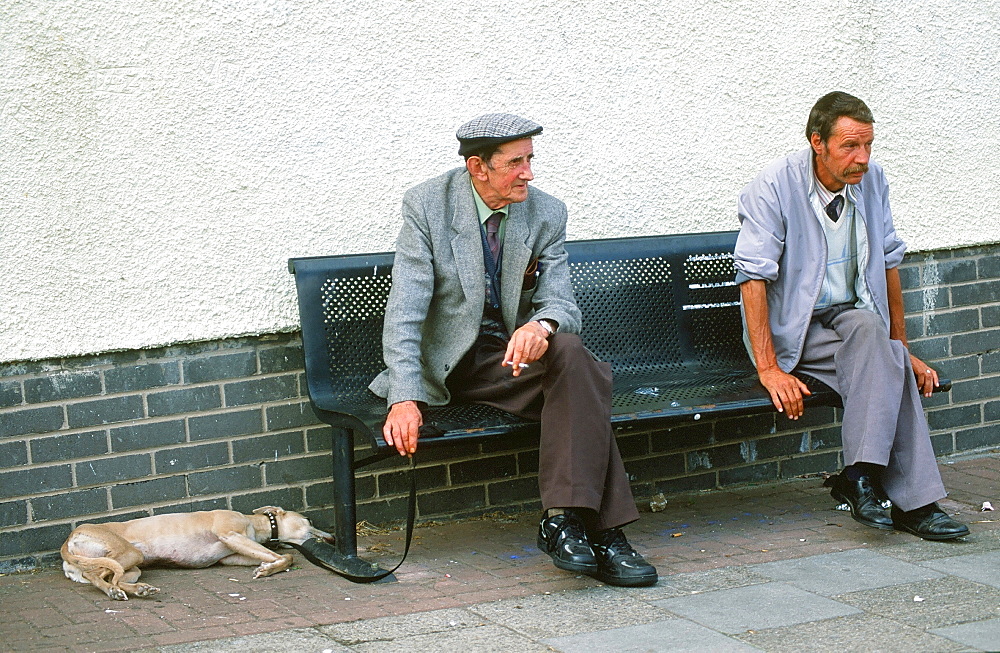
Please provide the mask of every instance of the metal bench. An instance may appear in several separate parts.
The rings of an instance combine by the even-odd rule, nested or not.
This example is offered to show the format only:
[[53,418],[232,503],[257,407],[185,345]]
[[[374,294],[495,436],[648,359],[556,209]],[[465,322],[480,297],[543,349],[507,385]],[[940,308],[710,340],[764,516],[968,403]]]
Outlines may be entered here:
[[[583,315],[583,341],[596,356],[612,364],[614,374],[612,424],[617,427],[638,422],[653,424],[708,419],[773,411],[774,407],[745,351],[732,252],[738,232],[704,233],[566,242],[575,296]],[[381,343],[385,307],[391,283],[393,253],[291,258],[289,268],[296,278],[309,397],[319,418],[333,427],[333,472],[337,563],[355,576],[374,573],[370,564],[357,557],[354,470],[396,453],[382,439],[381,428],[386,412],[385,402],[366,388],[384,367]],[[420,445],[422,449],[531,429],[538,425],[485,405],[459,404],[427,409]],[[812,391],[806,405],[840,405],[840,396],[816,379],[802,377]],[[366,438],[372,454],[355,461],[355,436]]]

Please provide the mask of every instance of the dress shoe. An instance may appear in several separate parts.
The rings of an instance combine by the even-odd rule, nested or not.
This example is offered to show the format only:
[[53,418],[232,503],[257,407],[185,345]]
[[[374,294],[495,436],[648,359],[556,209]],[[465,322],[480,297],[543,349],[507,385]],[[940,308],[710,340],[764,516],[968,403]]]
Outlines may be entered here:
[[615,528],[594,537],[591,544],[597,559],[597,570],[590,575],[607,584],[628,587],[642,587],[656,584],[658,577],[656,569],[631,547],[621,529]]
[[955,520],[942,510],[935,502],[921,508],[910,511],[903,511],[893,506],[891,510],[894,528],[907,532],[927,540],[948,540],[969,535],[969,527]]
[[578,516],[570,511],[548,517],[544,516],[540,521],[537,542],[539,548],[551,557],[556,567],[573,572],[591,573],[597,570],[597,561],[581,520]]
[[893,529],[893,521],[886,513],[876,495],[869,477],[863,476],[856,481],[849,480],[844,474],[838,474],[828,479],[824,484],[831,487],[831,495],[838,502],[848,504],[853,519],[862,524],[878,529],[889,530]]

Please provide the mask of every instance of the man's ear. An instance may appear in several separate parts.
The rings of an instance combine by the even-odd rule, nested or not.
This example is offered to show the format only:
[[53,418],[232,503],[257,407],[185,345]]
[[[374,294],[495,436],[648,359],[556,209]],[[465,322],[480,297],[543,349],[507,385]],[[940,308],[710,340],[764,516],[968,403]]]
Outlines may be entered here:
[[488,179],[486,162],[479,156],[471,156],[466,161],[466,167],[472,177],[484,182]]
[[821,154],[822,152],[821,148],[822,144],[822,140],[820,134],[817,132],[813,132],[810,136],[810,143],[815,154]]

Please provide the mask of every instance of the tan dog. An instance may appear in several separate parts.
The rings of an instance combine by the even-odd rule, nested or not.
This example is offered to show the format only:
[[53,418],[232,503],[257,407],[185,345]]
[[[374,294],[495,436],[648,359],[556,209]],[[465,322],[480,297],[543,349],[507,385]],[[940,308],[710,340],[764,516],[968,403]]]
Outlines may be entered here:
[[225,510],[165,514],[122,522],[79,525],[60,548],[65,575],[73,581],[92,584],[115,600],[128,600],[128,594],[144,597],[157,593],[159,589],[145,583],[136,583],[141,573],[140,567],[163,566],[202,568],[218,563],[229,565],[257,566],[253,578],[259,578],[283,571],[292,564],[292,555],[278,555],[261,544],[270,540],[299,544],[315,536],[332,543],[331,535],[313,527],[303,515],[268,505],[254,510],[252,515]]

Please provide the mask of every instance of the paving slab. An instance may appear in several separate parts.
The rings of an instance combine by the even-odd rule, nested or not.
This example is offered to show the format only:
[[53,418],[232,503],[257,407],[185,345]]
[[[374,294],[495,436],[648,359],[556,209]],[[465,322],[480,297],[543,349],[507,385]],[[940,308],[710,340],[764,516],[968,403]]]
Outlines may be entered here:
[[318,627],[317,630],[342,645],[348,646],[392,640],[434,633],[446,634],[458,629],[482,626],[486,623],[482,617],[464,609],[444,609],[405,615],[361,620],[345,623]]
[[305,628],[218,640],[166,646],[155,649],[156,653],[246,653],[251,651],[255,653],[335,653],[351,651],[313,629]]
[[941,653],[964,650],[962,646],[941,636],[926,633],[922,629],[910,627],[880,616],[867,614],[859,614],[780,628],[745,633],[735,636],[740,640],[770,653],[800,653],[804,651],[864,651],[868,653],[898,653],[903,650],[909,653]]
[[992,618],[1000,616],[1000,589],[958,577],[949,576],[931,580],[904,584],[836,596],[835,599],[871,614],[887,615],[896,621],[916,628],[927,629]]
[[825,596],[832,596],[860,590],[881,587],[943,576],[939,572],[882,555],[869,549],[857,549],[848,551],[755,565],[751,570],[772,579],[786,582],[811,592]]
[[738,641],[707,628],[683,619],[669,619],[655,623],[564,637],[541,640],[556,650],[565,653],[592,653],[596,651],[614,651],[618,653],[702,653],[709,650],[715,653],[739,653],[761,651],[757,647]]
[[972,647],[986,651],[996,651],[1000,642],[1000,617],[988,620],[933,629],[929,632],[954,641],[965,646]]
[[1000,550],[985,553],[957,556],[932,560],[923,563],[926,567],[996,587],[1000,587]]
[[780,627],[860,613],[858,609],[784,583],[773,582],[766,584],[709,592],[659,601],[654,604],[680,616],[725,633],[732,634]]

